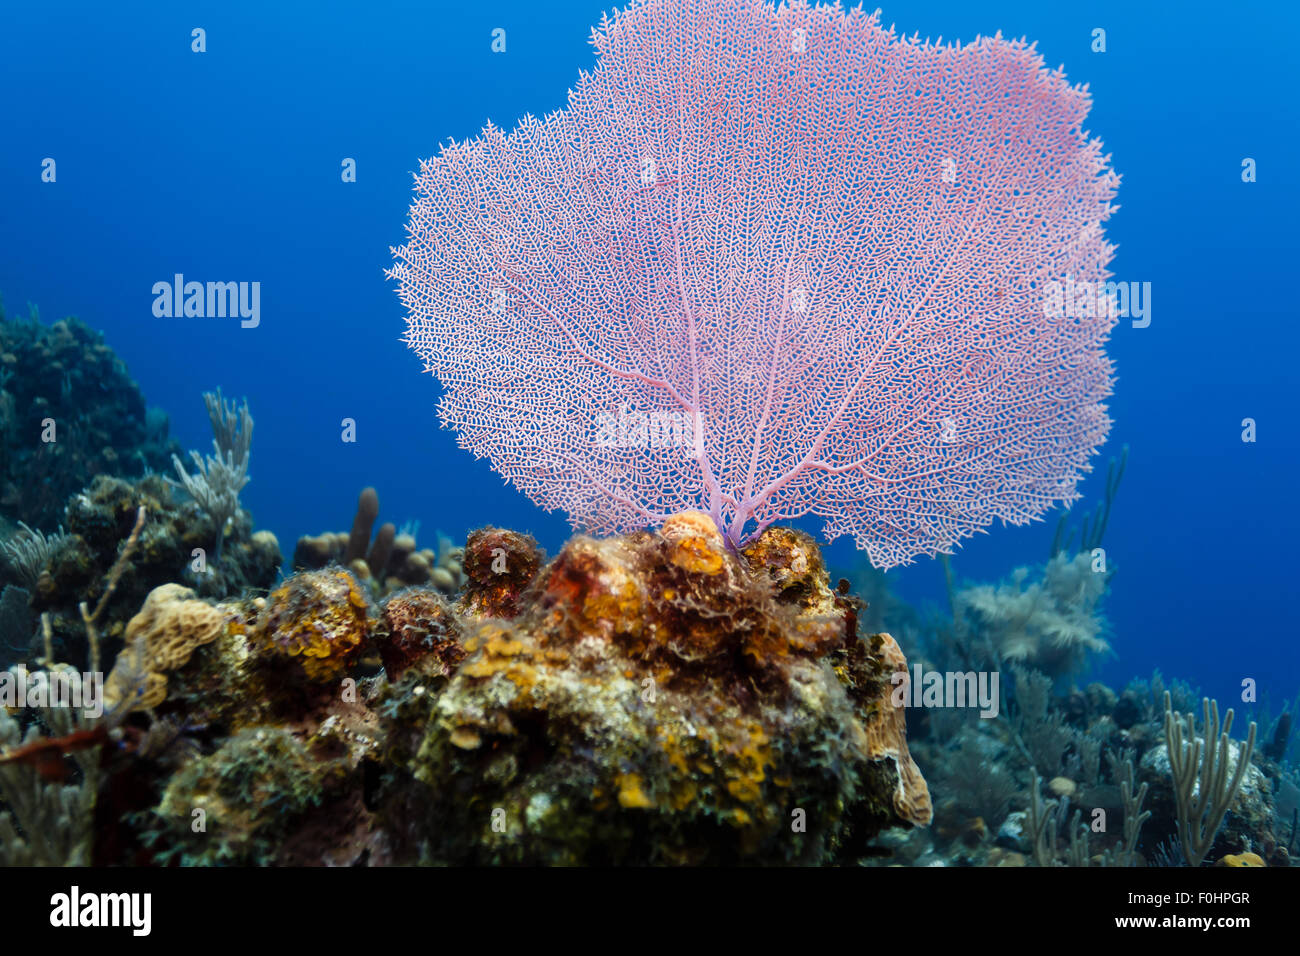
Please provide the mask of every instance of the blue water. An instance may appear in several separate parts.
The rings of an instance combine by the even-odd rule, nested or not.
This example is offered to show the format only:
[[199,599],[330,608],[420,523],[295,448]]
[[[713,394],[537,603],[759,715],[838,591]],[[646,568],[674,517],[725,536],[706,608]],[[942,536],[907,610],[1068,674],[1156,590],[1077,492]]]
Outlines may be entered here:
[[[37,302],[47,322],[72,313],[104,331],[152,403],[167,410],[182,445],[207,450],[211,438],[199,392],[216,386],[250,400],[256,422],[250,483],[243,502],[289,553],[298,535],[348,527],[360,487],[378,486],[384,518],[458,536],[485,522],[532,530],[552,552],[568,533],[563,516],[543,514],[437,426],[435,384],[401,342],[403,312],[382,272],[403,236],[413,170],[446,139],[474,136],[488,119],[502,126],[564,106],[568,87],[595,59],[587,39],[603,8],[593,0],[492,3],[6,3],[0,17],[0,290],[11,313]],[[1295,479],[1298,469],[1296,379],[1297,113],[1289,63],[1300,20],[1292,3],[1065,3],[934,1],[887,4],[882,17],[903,32],[966,39],[996,31],[1035,39],[1044,57],[1094,93],[1090,130],[1103,139],[1123,180],[1107,236],[1120,247],[1112,266],[1117,279],[1153,283],[1152,322],[1143,330],[1121,321],[1109,349],[1118,369],[1111,440],[1082,489],[1089,507],[1100,492],[1105,460],[1127,442],[1133,451],[1104,544],[1117,571],[1108,605],[1117,655],[1098,672],[1112,682],[1159,668],[1227,701],[1240,700],[1240,680],[1253,677],[1276,704],[1299,691]],[[199,280],[260,280],[262,320],[254,330],[227,319],[157,319],[150,287],[177,273]],[[954,562],[958,577],[992,580],[1046,555],[1056,519],[1028,528],[995,528],[965,545]],[[926,560],[890,575],[913,601],[941,600],[939,568]],[[339,441],[343,418],[357,420],[358,442]],[[206,29],[207,53],[190,52],[193,27]],[[44,157],[57,160],[57,183],[39,180]],[[852,546],[840,541],[830,551],[836,563],[853,561]],[[1256,444],[1239,439],[1246,416],[1259,423]],[[1258,182],[1240,180],[1244,157],[1258,161]],[[491,30],[506,29],[506,53],[491,52]],[[357,160],[357,182],[339,178],[344,157]],[[1106,29],[1106,53],[1089,50],[1096,27]]]

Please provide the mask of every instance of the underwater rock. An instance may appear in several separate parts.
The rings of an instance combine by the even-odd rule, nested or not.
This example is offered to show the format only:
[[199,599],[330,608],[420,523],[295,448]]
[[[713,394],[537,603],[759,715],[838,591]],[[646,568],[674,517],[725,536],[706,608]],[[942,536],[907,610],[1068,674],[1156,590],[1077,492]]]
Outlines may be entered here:
[[1092,682],[1087,685],[1085,692],[1088,704],[1088,712],[1090,717],[1094,719],[1111,715],[1116,709],[1118,698],[1114,690],[1099,682]]
[[403,591],[386,599],[381,608],[381,624],[376,628],[375,639],[386,674],[391,681],[398,681],[409,667],[421,662],[420,670],[425,676],[448,677],[465,657],[458,618],[438,591],[428,588]]
[[1127,692],[1120,697],[1113,710],[1113,716],[1115,723],[1120,729],[1127,730],[1141,722],[1145,716],[1145,712],[1141,702],[1131,693]]
[[[191,500],[178,501],[175,489],[158,474],[131,481],[101,475],[84,491],[69,499],[63,520],[71,538],[52,557],[38,579],[30,601],[33,612],[49,612],[56,659],[79,666],[87,662],[86,636],[78,604],[96,606],[108,584],[107,578],[142,507],[147,511],[139,541],[111,596],[99,628],[106,660],[120,647],[127,620],[135,614],[151,591],[165,584],[183,584],[205,597],[220,598],[238,595],[248,588],[268,588],[276,579],[282,559],[276,538],[268,532],[253,532],[251,515],[241,509],[226,527],[221,561],[212,561],[209,552],[216,534],[210,518]],[[35,637],[31,656],[40,654]]]
[[[1242,778],[1241,786],[1206,857],[1210,859],[1230,853],[1242,853],[1264,848],[1270,853],[1279,845],[1273,830],[1274,813],[1270,781],[1253,762]],[[1138,781],[1147,783],[1150,789],[1146,807],[1152,811],[1148,832],[1176,832],[1177,813],[1167,744],[1159,743],[1144,754],[1138,766]],[[1226,768],[1229,780],[1235,771],[1241,753],[1242,741],[1229,740],[1229,757]],[[1200,783],[1198,778],[1193,787],[1193,797],[1199,795]],[[1197,740],[1204,747],[1204,738],[1197,736]]]
[[918,862],[924,857],[933,857],[934,849],[933,835],[927,831],[906,826],[890,827],[880,832],[873,841],[873,847],[889,856],[881,858],[893,866],[903,865],[910,866],[924,865]]
[[1028,815],[1027,811],[1014,811],[1008,815],[999,828],[995,841],[997,847],[1020,852],[1027,852],[1031,849],[1027,829]]
[[[932,815],[928,789],[907,749],[903,709],[892,706],[892,674],[907,671],[902,653],[888,634],[857,635],[854,600],[832,592],[817,546],[803,533],[771,528],[742,553],[730,549],[702,515],[670,520],[663,530],[602,539],[576,537],[547,565],[530,538],[493,528],[474,533],[467,548],[468,586],[453,605],[433,588],[401,590],[374,607],[354,574],[337,565],[292,576],[266,596],[209,604],[175,584],[155,590],[128,629],[135,642],[118,659],[128,688],[169,665],[148,717],[177,726],[195,752],[164,779],[149,778],[157,796],[124,843],[149,847],[156,862],[217,863],[852,863],[883,852],[869,843],[882,829],[928,825]],[[363,677],[363,655],[375,650],[385,672]],[[904,841],[916,859],[934,849],[928,838]],[[197,809],[208,822],[206,838],[187,829]],[[981,820],[962,839],[976,847],[984,841]],[[173,641],[180,617],[198,622]]]
[[[262,865],[349,865],[388,862],[387,837],[365,804],[368,777],[382,754],[378,717],[372,708],[375,680],[335,679],[355,653],[356,621],[369,622],[365,607],[354,609],[360,587],[331,578],[351,576],[339,570],[314,573],[307,581],[291,579],[284,595],[209,606],[188,598],[224,622],[215,638],[202,644],[166,678],[166,698],[155,710],[162,720],[198,736],[189,743],[206,751],[190,759],[160,787],[161,797],[148,813],[131,817],[155,863]],[[293,622],[286,635],[292,639],[315,627],[335,640],[325,640],[326,654],[308,640],[279,644],[275,639],[285,619]],[[205,830],[192,833],[187,827],[201,809]],[[148,765],[124,768],[119,775],[149,774]],[[306,673],[311,662],[324,668]]]
[[[518,588],[527,560],[512,572],[509,555],[528,557],[528,550],[497,537],[507,557],[500,575],[515,575],[509,588],[485,571],[488,542],[481,537],[466,550],[471,580],[460,602],[467,658],[425,710],[429,717],[407,766],[422,790],[419,800],[406,793],[393,800],[389,821],[410,829],[406,845],[421,845],[432,862],[597,863],[820,862],[855,859],[885,826],[930,822],[929,792],[906,748],[902,710],[890,706],[890,675],[906,666],[893,638],[882,634],[859,640],[842,599],[831,591],[817,545],[801,533],[771,528],[741,555],[729,550],[705,515],[670,519],[662,531],[602,539],[575,537],[521,594]],[[502,606],[507,591],[518,612],[512,619],[486,616],[477,609]]]
[[296,736],[280,728],[259,728],[234,735],[212,754],[192,761],[170,780],[145,830],[147,843],[159,847],[158,863],[173,861],[186,865],[258,865],[272,862],[291,827],[307,810],[321,802],[331,764],[318,760]]
[[489,526],[470,533],[464,553],[464,570],[469,582],[459,604],[465,612],[472,615],[512,619],[519,614],[522,593],[533,580],[545,561],[545,555],[532,536]]
[[154,409],[146,410],[144,399],[121,359],[104,343],[103,336],[77,318],[67,318],[45,327],[34,314],[27,320],[7,318],[0,307],[0,516],[49,531],[61,522],[65,501],[100,474],[127,477],[169,468],[170,456],[180,448],[168,435],[167,417]]
[[340,568],[296,574],[268,595],[248,629],[250,650],[268,660],[276,658],[295,663],[310,682],[327,682],[344,676],[358,659],[369,635],[368,602],[353,574]]
[[1022,853],[1005,849],[1001,847],[995,847],[989,853],[985,860],[984,865],[994,867],[1001,867],[1016,868],[1028,866],[1028,858]]

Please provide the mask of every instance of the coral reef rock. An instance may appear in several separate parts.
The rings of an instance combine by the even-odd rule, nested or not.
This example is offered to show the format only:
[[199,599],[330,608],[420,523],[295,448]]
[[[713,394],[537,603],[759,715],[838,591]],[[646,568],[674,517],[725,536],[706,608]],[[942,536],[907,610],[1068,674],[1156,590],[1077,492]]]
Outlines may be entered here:
[[[50,613],[56,659],[79,666],[85,662],[85,633],[78,605],[83,601],[94,607],[105,591],[109,574],[142,506],[147,513],[138,544],[108,604],[102,629],[107,659],[122,645],[117,642],[126,636],[125,625],[153,589],[178,582],[209,598],[233,597],[248,589],[268,588],[275,582],[282,560],[277,540],[269,531],[254,532],[251,514],[240,509],[224,530],[225,545],[220,560],[199,563],[195,555],[210,550],[216,531],[210,518],[192,501],[187,500],[158,474],[131,481],[99,475],[84,492],[71,496],[64,513],[69,539],[41,570],[31,597],[31,610]],[[40,653],[38,637],[32,641],[32,656]]]
[[50,530],[60,522],[65,501],[98,474],[132,476],[166,468],[178,445],[168,438],[168,417],[157,409],[147,409],[138,387],[102,336],[77,318],[67,318],[46,327],[36,316],[8,319],[0,307],[0,516]]
[[[471,534],[465,549],[467,584],[453,603],[435,587],[405,588],[378,601],[357,575],[338,564],[295,574],[269,593],[212,604],[173,584],[156,589],[126,629],[130,642],[115,664],[114,701],[143,700],[133,751],[115,762],[115,790],[145,794],[143,805],[99,835],[99,846],[138,846],[152,862],[356,864],[583,864],[856,863],[882,850],[869,844],[882,829],[928,825],[931,811],[928,789],[908,751],[903,710],[892,705],[892,676],[907,666],[891,636],[857,634],[859,601],[832,591],[817,545],[801,533],[771,528],[740,553],[727,546],[706,516],[690,514],[670,519],[660,531],[600,539],[576,536],[548,563],[529,536],[490,527]],[[189,826],[197,814],[207,822],[203,834]]]
[[[1279,842],[1273,831],[1274,808],[1270,781],[1253,762],[1244,775],[1240,789],[1215,837],[1212,850],[1206,855],[1208,859],[1224,854],[1243,854],[1262,847],[1269,856],[1279,848]],[[1173,789],[1168,747],[1163,741],[1146,752],[1138,765],[1138,780],[1150,786],[1148,805],[1154,813],[1149,825],[1152,831],[1176,833],[1177,807]],[[1226,773],[1230,780],[1241,754],[1242,741],[1230,740]],[[1193,799],[1200,797],[1200,782],[1198,778],[1193,785]],[[1207,745],[1204,736],[1195,738],[1202,750]]]
[[852,861],[867,852],[867,842],[886,826],[929,823],[930,796],[906,746],[903,711],[890,705],[891,675],[907,666],[894,640],[883,633],[859,639],[852,603],[831,591],[820,553],[810,537],[771,528],[740,554],[729,549],[707,516],[690,513],[669,519],[660,531],[603,539],[576,537],[529,583],[519,571],[539,567],[529,539],[491,528],[470,537],[466,551],[470,582],[458,605],[465,659],[425,706],[411,708],[392,696],[420,692],[426,684],[411,676],[387,691],[390,733],[415,718],[427,721],[397,752],[422,791],[391,794],[388,816],[432,862],[700,864],[704,863]]

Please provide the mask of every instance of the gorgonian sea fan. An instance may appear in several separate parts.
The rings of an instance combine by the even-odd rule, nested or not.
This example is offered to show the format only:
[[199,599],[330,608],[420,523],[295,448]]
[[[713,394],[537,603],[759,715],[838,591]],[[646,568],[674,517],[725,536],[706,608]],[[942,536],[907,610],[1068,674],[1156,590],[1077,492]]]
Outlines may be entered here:
[[1021,41],[983,38],[961,47],[898,38],[860,10],[743,0],[647,0],[603,21],[592,37],[599,64],[570,91],[568,108],[540,120],[528,115],[509,136],[494,126],[421,164],[405,245],[393,251],[411,346],[445,387],[439,416],[473,450],[545,508],[566,510],[575,524],[600,533],[647,526],[686,508],[708,511],[733,544],[774,521],[819,514],[828,537],[850,534],[880,568],[943,550],[997,518],[1020,524],[1077,497],[1076,482],[1110,427],[1104,404],[1113,380],[1103,345],[1115,320],[1109,315],[1050,316],[1044,288],[1051,281],[1104,282],[1112,250],[1100,232],[1119,180],[1082,128],[1090,100]]

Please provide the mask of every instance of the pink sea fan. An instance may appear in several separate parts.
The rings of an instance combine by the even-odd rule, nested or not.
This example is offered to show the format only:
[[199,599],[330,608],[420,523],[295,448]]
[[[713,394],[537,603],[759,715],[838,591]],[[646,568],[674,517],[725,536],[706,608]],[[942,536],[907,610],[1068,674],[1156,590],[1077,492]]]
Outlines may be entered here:
[[897,38],[860,10],[743,0],[646,0],[592,31],[599,64],[570,91],[568,108],[539,120],[528,115],[509,136],[494,126],[421,164],[405,245],[393,251],[411,346],[443,384],[441,421],[541,506],[566,510],[575,524],[599,533],[646,526],[685,508],[708,511],[734,545],[751,529],[809,514],[824,517],[827,537],[850,534],[880,568],[943,550],[997,518],[1020,524],[1077,497],[1076,482],[1110,427],[1104,403],[1113,379],[1103,346],[1114,321],[1106,309],[1046,309],[1044,292],[1053,282],[1100,283],[1113,252],[1100,231],[1119,179],[1082,128],[1090,100],[1021,41],[982,38],[963,46]]

